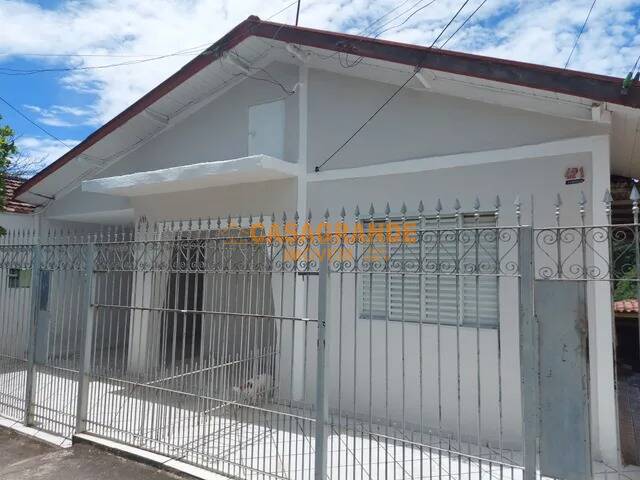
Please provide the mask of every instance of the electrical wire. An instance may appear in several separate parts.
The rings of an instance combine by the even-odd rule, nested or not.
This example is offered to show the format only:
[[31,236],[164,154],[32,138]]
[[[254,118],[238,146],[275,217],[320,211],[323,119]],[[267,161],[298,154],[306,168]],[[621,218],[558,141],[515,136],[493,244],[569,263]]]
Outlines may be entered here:
[[584,31],[593,10],[597,0],[593,0],[587,16],[579,32],[571,51],[567,60],[564,67],[566,69],[568,66],[575,50]]
[[[414,70],[413,74],[391,94],[379,108],[330,155],[319,165],[315,166],[315,171],[319,172],[321,168],[340,152],[345,147],[398,95],[420,71],[422,62],[427,53],[426,51],[422,58],[418,63]],[[455,20],[467,4],[468,4],[469,0],[465,0],[457,11],[441,31],[432,43],[429,48],[430,51]]]
[[400,27],[408,22],[414,15],[435,3],[438,0],[431,0],[430,2],[413,11],[411,14],[400,23],[384,29],[376,33],[374,37],[377,38],[381,35],[386,32]]
[[[365,28],[358,33],[358,35],[363,35],[371,29],[371,28],[385,17],[389,15],[403,6],[408,3],[409,3],[410,0],[404,0],[403,2],[398,5],[368,24]],[[420,3],[424,0],[418,0],[420,1],[414,3]]]
[[[66,148],[71,149],[72,147],[67,144],[57,136],[50,131],[43,127],[23,112],[8,101],[4,97],[0,96],[0,100],[20,116],[45,134],[58,142]],[[269,17],[268,16],[267,20],[271,19],[280,14],[298,2],[295,0],[289,4]],[[287,92],[289,91],[279,82],[275,81],[274,83],[281,87]],[[280,30],[279,28],[274,37],[276,37]],[[257,78],[259,80],[268,81],[270,80]]]
[[[154,56],[128,61],[101,65],[89,66],[67,67],[28,69],[19,69],[4,67],[0,67],[0,75],[11,76],[25,76],[43,73],[54,73],[80,71],[96,70],[141,64],[161,60],[178,56],[195,56],[201,53],[201,49],[210,45],[210,42],[167,54]],[[23,56],[61,57],[65,56],[72,57],[89,57],[89,55],[76,54],[72,55],[54,54],[40,54],[30,53]],[[267,20],[272,19],[297,3],[298,0],[295,0],[265,19]],[[132,54],[131,58],[137,58],[147,56],[143,55],[136,56]],[[4,56],[10,55],[21,56],[16,54],[0,54]],[[107,55],[91,55],[99,57]],[[128,56],[122,56],[124,59]]]
[[11,103],[1,96],[0,95],[0,100],[5,104],[11,109],[27,121],[47,135],[57,141],[68,149],[73,148],[68,145],[58,137],[40,125],[25,114],[19,109],[13,105]]
[[466,18],[463,22],[449,37],[442,45],[440,45],[439,49],[443,49],[450,40],[460,31],[477,12],[488,0],[483,0],[481,4]]

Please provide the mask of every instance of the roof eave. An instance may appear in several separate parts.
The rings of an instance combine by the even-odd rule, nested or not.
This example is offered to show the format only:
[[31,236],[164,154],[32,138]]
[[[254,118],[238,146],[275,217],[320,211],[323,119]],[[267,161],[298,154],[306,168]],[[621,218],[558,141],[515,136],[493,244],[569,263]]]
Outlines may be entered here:
[[618,78],[464,53],[431,49],[426,47],[295,26],[262,21],[258,17],[252,16],[239,24],[204,52],[89,136],[82,142],[26,182],[15,191],[14,198],[19,197],[102,139],[150,106],[155,102],[219,58],[226,52],[251,36],[266,38],[300,45],[353,54],[390,62],[472,77],[569,95],[598,102],[606,102],[633,108],[640,108],[640,89],[632,88],[625,96],[621,91],[622,79]]

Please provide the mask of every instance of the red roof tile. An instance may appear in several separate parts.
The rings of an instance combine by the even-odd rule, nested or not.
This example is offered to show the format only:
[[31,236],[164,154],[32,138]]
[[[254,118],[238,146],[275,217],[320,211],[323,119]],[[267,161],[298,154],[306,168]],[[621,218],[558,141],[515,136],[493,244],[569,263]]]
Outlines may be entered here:
[[639,309],[639,303],[637,299],[629,299],[625,300],[614,302],[614,311],[617,313],[638,313]]
[[26,181],[16,177],[9,176],[4,179],[5,193],[5,203],[4,208],[0,208],[0,212],[3,212],[25,214],[32,213],[35,207],[32,205],[14,199],[14,192]]

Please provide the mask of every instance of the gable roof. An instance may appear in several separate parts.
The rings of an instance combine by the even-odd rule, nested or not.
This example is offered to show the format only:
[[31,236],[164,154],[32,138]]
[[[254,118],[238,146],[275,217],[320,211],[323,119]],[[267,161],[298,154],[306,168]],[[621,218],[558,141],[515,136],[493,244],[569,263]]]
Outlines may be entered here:
[[[632,87],[626,95],[621,92],[622,82],[620,78],[457,52],[436,49],[371,38],[263,21],[255,16],[250,16],[178,71],[89,136],[82,142],[31,178],[17,189],[15,196],[22,195],[109,135],[140,114],[220,58],[227,52],[251,37],[278,41],[360,56],[410,66],[418,65],[426,69],[574,96],[598,102],[606,102],[633,108],[640,108],[640,89]],[[33,193],[37,196],[49,198],[45,195]]]
[[14,195],[17,189],[24,184],[25,180],[14,176],[8,176],[4,178],[5,201],[4,208],[0,208],[0,212],[23,214],[28,214],[33,212],[35,208],[33,205],[19,201],[14,198]]

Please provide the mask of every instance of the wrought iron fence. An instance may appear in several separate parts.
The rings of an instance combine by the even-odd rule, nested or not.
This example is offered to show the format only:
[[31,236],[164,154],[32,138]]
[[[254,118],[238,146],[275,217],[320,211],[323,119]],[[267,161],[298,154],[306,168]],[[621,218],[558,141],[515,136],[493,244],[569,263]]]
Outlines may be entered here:
[[584,201],[578,201],[578,226],[561,227],[558,201],[555,227],[534,229],[522,224],[521,202],[515,202],[512,225],[505,222],[500,198],[487,210],[477,202],[466,212],[457,201],[449,212],[439,202],[431,213],[421,203],[413,212],[403,205],[394,216],[389,206],[382,212],[324,214],[317,223],[312,216],[237,218],[138,223],[135,229],[108,229],[92,235],[12,233],[0,239],[0,414],[67,436],[84,431],[239,478],[317,478],[532,478],[536,473],[535,427],[526,416],[535,405],[526,403],[536,380],[523,369],[536,359],[523,341],[533,344],[533,279],[538,278],[625,281],[637,282],[638,244],[638,198],[633,200],[634,224],[587,226]]

